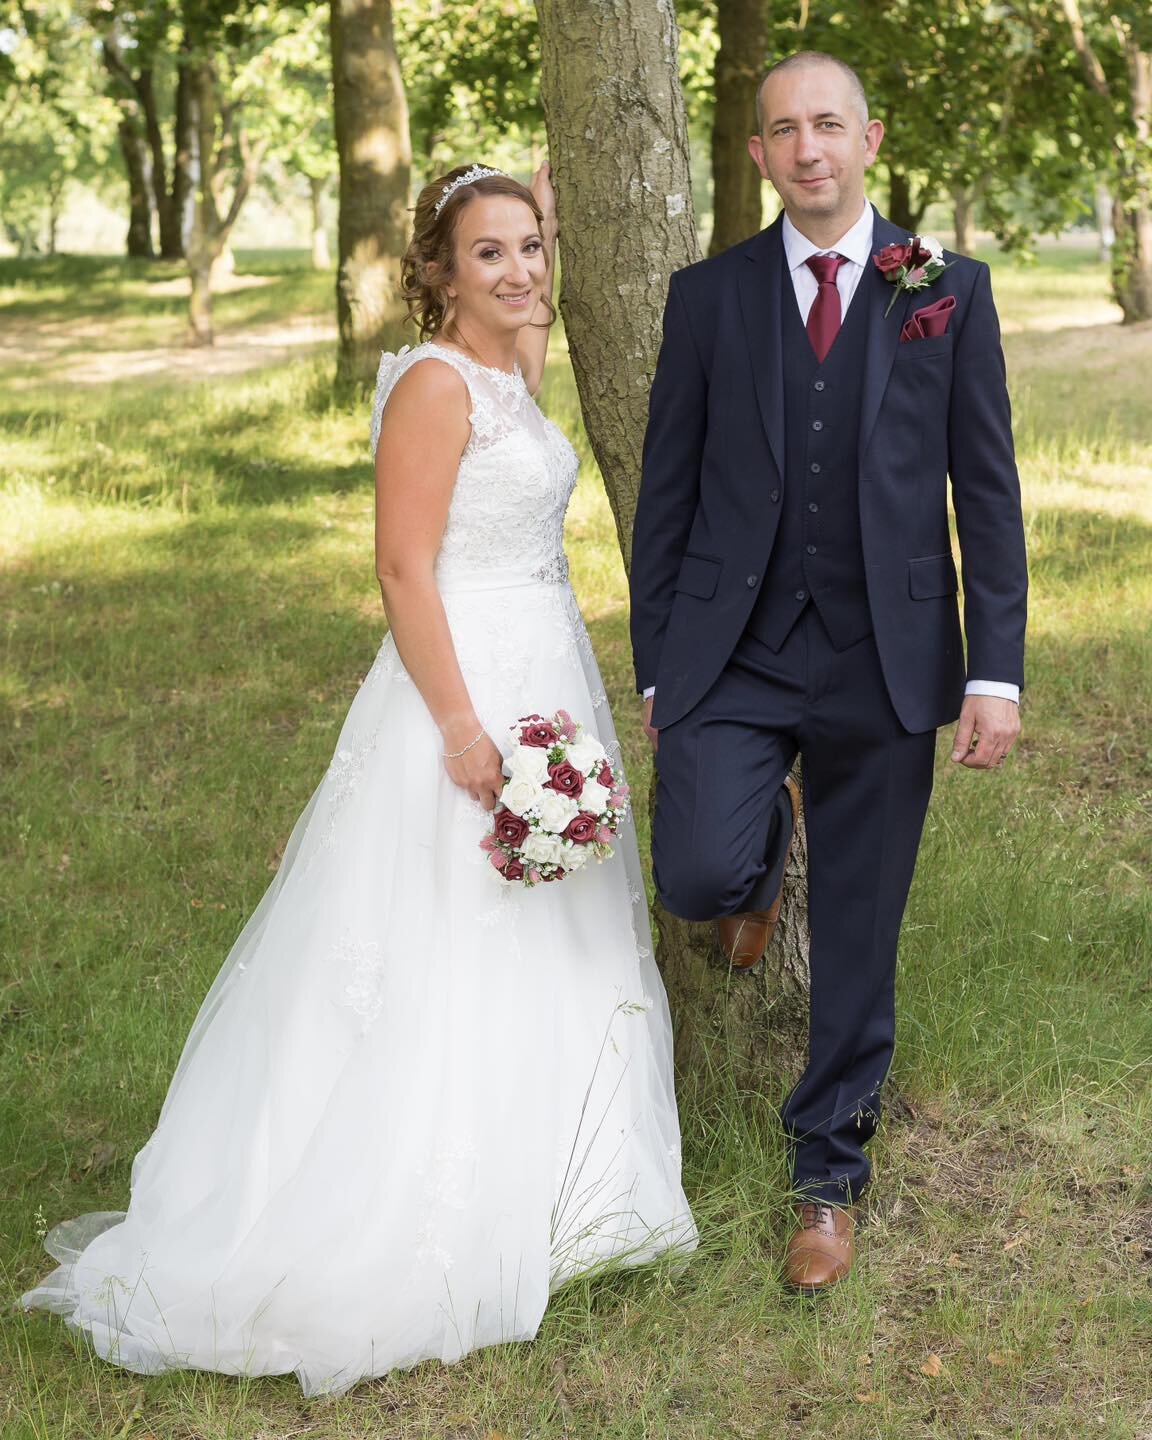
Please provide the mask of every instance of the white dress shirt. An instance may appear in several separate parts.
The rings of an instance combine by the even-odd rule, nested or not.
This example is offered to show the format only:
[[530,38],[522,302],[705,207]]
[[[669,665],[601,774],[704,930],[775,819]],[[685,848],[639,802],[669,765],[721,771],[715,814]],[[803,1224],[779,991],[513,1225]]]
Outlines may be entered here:
[[[872,257],[874,210],[866,201],[862,214],[847,232],[831,246],[822,249],[802,234],[785,213],[782,223],[782,239],[786,259],[802,321],[805,325],[818,291],[817,279],[806,262],[811,255],[836,253],[846,259],[836,273],[836,284],[840,298],[842,323],[861,278]],[[1019,686],[1010,682],[973,679],[966,683],[965,695],[988,695],[1019,702]],[[644,700],[654,694],[655,686],[643,691]]]

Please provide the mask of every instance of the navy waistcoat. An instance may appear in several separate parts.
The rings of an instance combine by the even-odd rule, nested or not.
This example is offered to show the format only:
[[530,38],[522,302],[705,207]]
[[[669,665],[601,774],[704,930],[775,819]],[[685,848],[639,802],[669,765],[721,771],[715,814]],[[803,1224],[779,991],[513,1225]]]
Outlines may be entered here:
[[780,520],[761,591],[748,622],[748,632],[777,651],[809,602],[816,606],[834,647],[840,651],[872,632],[859,520],[858,438],[868,325],[868,305],[859,290],[853,297],[841,327],[823,363],[818,363],[802,321],[790,271],[781,265],[782,358],[785,417],[785,469]]

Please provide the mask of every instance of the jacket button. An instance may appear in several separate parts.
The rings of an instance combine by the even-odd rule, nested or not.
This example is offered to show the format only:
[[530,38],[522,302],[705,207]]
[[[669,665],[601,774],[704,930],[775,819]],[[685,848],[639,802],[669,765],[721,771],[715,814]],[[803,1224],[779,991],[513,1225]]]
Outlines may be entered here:
[[812,474],[817,474],[821,473],[821,465],[817,462],[812,462],[809,467]]
[[825,388],[825,382],[822,380],[817,380],[814,384],[814,389],[818,392],[823,392]]
[[803,601],[806,597],[806,590],[800,589],[795,592],[795,598],[799,601]]
[[770,493],[770,500],[774,503],[778,502],[780,497],[780,493],[779,489],[773,489]]
[[816,552],[816,546],[813,544],[809,544],[806,546],[806,550],[809,555],[814,555]]
[[818,513],[819,507],[816,502],[810,502],[807,507],[810,513]]
[[755,573],[747,577],[747,585],[751,588],[755,587],[758,582],[758,577]]
[[812,423],[812,430],[818,432],[823,430],[823,422],[819,420],[814,420]]

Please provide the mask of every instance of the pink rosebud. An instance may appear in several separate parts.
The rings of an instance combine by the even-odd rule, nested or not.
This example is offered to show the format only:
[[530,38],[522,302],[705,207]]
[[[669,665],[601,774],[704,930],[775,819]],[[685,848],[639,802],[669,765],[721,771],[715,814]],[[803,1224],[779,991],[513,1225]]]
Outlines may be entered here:
[[577,726],[569,713],[565,710],[559,710],[554,718],[561,736],[565,739],[570,741],[575,739],[577,732]]
[[479,843],[482,850],[490,852],[498,848],[498,842],[494,834],[490,833],[484,836]]
[[541,875],[538,869],[533,868],[529,872],[529,879],[534,883],[539,883],[541,880]]
[[908,272],[906,283],[912,285],[921,283],[925,278],[926,273],[925,268],[922,266]]
[[509,858],[502,850],[496,849],[489,854],[490,863],[498,870],[503,871],[508,864]]
[[601,826],[596,832],[595,839],[601,843],[610,843],[613,838],[614,831],[609,826]]

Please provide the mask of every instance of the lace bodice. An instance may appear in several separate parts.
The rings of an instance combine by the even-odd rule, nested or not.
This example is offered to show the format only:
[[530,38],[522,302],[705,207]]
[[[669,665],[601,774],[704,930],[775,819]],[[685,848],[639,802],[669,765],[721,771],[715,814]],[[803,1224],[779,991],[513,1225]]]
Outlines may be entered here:
[[563,548],[564,517],[577,477],[578,459],[566,437],[537,407],[518,369],[512,374],[481,364],[432,340],[381,356],[372,416],[372,453],[375,457],[384,409],[393,386],[413,363],[431,358],[451,365],[463,378],[469,390],[471,434],[463,453],[436,564],[436,580],[442,589],[483,582],[485,576],[562,581],[568,574]]

